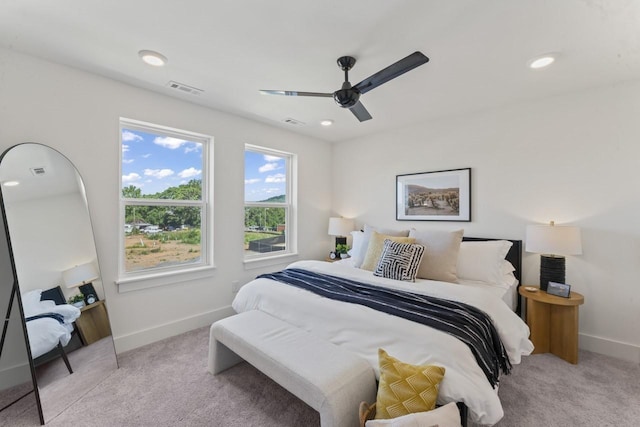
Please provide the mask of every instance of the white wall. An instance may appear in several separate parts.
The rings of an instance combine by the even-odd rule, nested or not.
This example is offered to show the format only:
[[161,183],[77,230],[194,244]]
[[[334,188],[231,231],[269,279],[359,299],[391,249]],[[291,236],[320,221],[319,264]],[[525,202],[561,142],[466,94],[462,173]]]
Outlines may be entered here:
[[[580,309],[580,347],[640,363],[640,334],[636,326],[640,323],[640,225],[638,219],[640,208],[640,190],[637,184],[640,165],[640,82],[547,99],[539,102],[427,123],[336,145],[333,152],[333,174],[342,180],[333,184],[333,209],[337,214],[357,218],[358,225],[365,223],[396,228],[410,227],[452,229],[462,226],[468,236],[524,239],[526,225],[554,220],[559,224],[574,224],[582,228],[583,255],[567,257],[567,283],[585,296],[585,303]],[[395,222],[395,175],[472,167],[472,223]],[[524,252],[523,283],[538,284],[539,256]]]
[[[0,149],[4,150],[15,144],[28,141],[43,143],[60,151],[75,164],[85,183],[105,291],[118,352],[204,325],[231,313],[230,304],[232,300],[231,282],[237,280],[244,283],[261,273],[261,269],[245,270],[243,263],[243,223],[244,143],[251,143],[298,154],[299,234],[300,258],[323,258],[329,243],[326,228],[330,210],[331,148],[327,143],[133,87],[91,74],[9,51],[0,49]],[[216,269],[212,277],[121,294],[117,292],[118,237],[121,232],[118,221],[119,173],[119,116],[211,135],[214,139],[214,250]]]

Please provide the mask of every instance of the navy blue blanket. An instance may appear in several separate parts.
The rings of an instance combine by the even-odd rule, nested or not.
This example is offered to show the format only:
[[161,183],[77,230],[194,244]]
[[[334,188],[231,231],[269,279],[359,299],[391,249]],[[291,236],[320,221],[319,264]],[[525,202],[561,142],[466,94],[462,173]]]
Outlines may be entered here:
[[44,313],[29,317],[26,318],[26,322],[42,318],[52,318],[56,320],[61,324],[64,324],[64,318],[61,314],[55,313]]
[[458,338],[469,347],[493,388],[498,384],[500,370],[507,375],[510,371],[511,365],[503,345],[489,316],[480,310],[467,304],[442,299],[363,283],[339,277],[293,268],[274,273],[264,274],[257,277],[271,279],[307,290],[328,298],[362,305],[429,326]]

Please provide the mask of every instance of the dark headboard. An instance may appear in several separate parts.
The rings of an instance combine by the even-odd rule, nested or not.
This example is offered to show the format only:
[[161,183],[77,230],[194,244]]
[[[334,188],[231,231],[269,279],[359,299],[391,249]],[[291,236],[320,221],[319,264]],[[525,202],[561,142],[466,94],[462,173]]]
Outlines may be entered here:
[[[515,267],[514,275],[518,281],[518,288],[521,284],[522,270],[522,240],[501,239],[491,238],[483,238],[467,237],[463,237],[463,241],[482,241],[503,240],[507,240],[513,243],[513,244],[506,256],[505,259],[511,263]],[[521,314],[521,304],[519,296],[517,304],[516,313]]]

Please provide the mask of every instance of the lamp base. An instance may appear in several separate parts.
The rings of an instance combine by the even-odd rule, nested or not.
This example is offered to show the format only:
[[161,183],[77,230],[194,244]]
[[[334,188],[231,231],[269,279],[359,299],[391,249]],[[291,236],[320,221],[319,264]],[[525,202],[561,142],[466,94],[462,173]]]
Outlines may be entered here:
[[565,257],[559,256],[555,256],[541,255],[540,270],[540,289],[546,292],[549,281],[565,284]]

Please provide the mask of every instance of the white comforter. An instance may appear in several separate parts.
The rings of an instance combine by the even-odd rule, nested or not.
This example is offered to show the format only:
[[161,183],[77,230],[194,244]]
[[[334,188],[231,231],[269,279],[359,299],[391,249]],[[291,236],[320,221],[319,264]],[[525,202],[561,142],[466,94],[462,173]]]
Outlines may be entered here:
[[[447,334],[423,325],[358,305],[327,299],[307,291],[268,279],[256,279],[242,287],[233,302],[233,308],[238,312],[260,310],[352,351],[369,361],[379,377],[377,354],[379,348],[383,348],[391,355],[405,362],[415,364],[436,364],[447,368],[439,393],[438,404],[444,404],[453,401],[462,401],[468,406],[472,421],[483,424],[496,424],[504,415],[496,389],[492,388],[469,348],[459,340]],[[288,266],[349,278],[355,280],[462,302],[475,306],[491,317],[507,351],[512,364],[520,364],[521,356],[531,354],[534,345],[528,340],[529,328],[500,298],[477,287],[426,280],[419,280],[414,283],[396,281],[373,276],[371,272],[341,264],[316,261],[299,261]]]
[[69,343],[73,329],[73,322],[80,316],[81,312],[78,308],[68,304],[57,305],[52,301],[47,300],[26,303],[22,304],[26,318],[45,313],[56,313],[62,315],[65,323],[61,324],[58,320],[51,318],[41,318],[26,322],[28,338],[32,355],[34,359],[52,350],[60,343],[64,347]]

